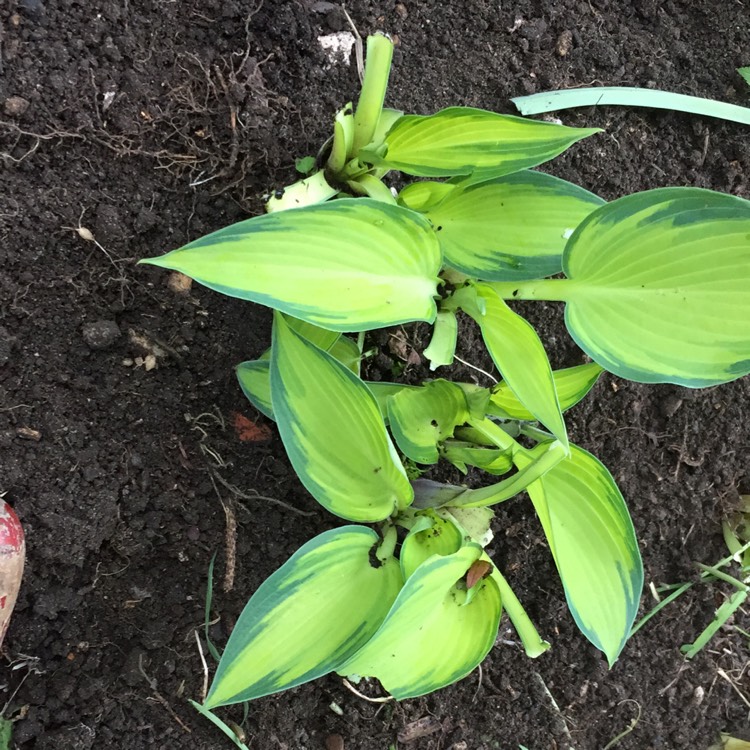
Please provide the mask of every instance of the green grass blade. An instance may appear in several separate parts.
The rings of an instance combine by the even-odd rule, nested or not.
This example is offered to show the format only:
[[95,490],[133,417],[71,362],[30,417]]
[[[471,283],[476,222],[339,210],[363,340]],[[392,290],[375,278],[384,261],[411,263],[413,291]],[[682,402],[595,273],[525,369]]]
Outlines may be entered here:
[[724,102],[698,97],[658,90],[632,87],[594,87],[546,92],[510,99],[523,115],[533,115],[580,107],[597,106],[620,106],[643,107],[669,110],[705,116],[750,125],[750,109]]

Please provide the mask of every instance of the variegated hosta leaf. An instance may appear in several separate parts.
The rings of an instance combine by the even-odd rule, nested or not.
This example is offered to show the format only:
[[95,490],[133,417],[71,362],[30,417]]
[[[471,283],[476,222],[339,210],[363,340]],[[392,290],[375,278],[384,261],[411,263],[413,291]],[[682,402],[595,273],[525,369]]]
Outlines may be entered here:
[[600,130],[592,128],[572,128],[468,107],[451,107],[429,116],[409,115],[400,118],[386,136],[387,153],[382,159],[373,154],[361,153],[362,158],[379,166],[396,169],[411,175],[431,177],[465,175],[494,177],[532,167],[552,159],[577,141]]
[[455,189],[454,185],[445,182],[427,181],[418,181],[408,185],[399,193],[398,198],[399,204],[416,211],[424,212],[425,211],[441,202],[449,193]]
[[737,197],[694,188],[672,188],[644,192],[616,200],[592,213],[573,234],[564,253],[564,270],[569,280],[547,283],[560,291],[554,298],[567,300],[566,323],[574,339],[598,364],[622,377],[641,382],[669,382],[691,387],[702,387],[730,381],[750,372],[750,202]]
[[270,369],[272,403],[280,434],[292,464],[301,481],[318,502],[333,513],[349,520],[371,522],[382,520],[411,504],[413,493],[404,469],[391,442],[374,398],[364,383],[343,365],[292,330],[279,312],[274,315],[273,344]]
[[404,540],[399,557],[404,580],[408,579],[421,564],[433,555],[449,555],[458,551],[463,544],[463,534],[450,519],[439,516],[434,510],[421,511],[416,523]]
[[512,310],[488,284],[477,284],[475,288],[478,296],[478,305],[467,305],[464,309],[480,326],[483,338],[491,357],[508,385],[520,402],[566,446],[568,438],[554,383],[551,367],[542,343],[531,325]]
[[335,670],[361,648],[376,631],[387,614],[403,583],[399,563],[392,557],[374,560],[373,550],[379,539],[373,530],[359,526],[347,526],[320,534],[301,548],[260,586],[246,606],[236,624],[222,657],[205,704],[207,708],[246,701],[293,687]]
[[206,286],[228,295],[260,303],[323,327],[338,331],[360,331],[416,320],[433,322],[436,315],[437,276],[441,266],[441,255],[438,242],[428,221],[417,213],[401,207],[364,198],[355,200],[343,200],[255,217],[210,234],[164,256],[140,261],[180,271]]
[[584,218],[605,202],[597,196],[573,184],[543,173],[525,170],[514,174],[471,185],[454,187],[443,200],[423,210],[434,226],[447,264],[473,278],[495,281],[540,278],[558,273],[562,270],[562,254],[569,237]]
[[[269,348],[256,360],[247,361],[239,364],[236,369],[237,378],[245,396],[258,410],[270,419],[275,419],[271,399],[270,374],[270,361],[271,349]],[[360,358],[359,349],[353,340],[337,332],[328,330],[288,316],[287,323],[297,332],[320,349],[327,351],[336,359],[358,375]]]
[[468,420],[470,415],[466,397],[460,386],[445,380],[437,380],[426,384],[417,390],[401,390],[388,398],[388,419],[391,431],[397,444],[406,456],[417,463],[434,464],[439,460],[438,444],[452,435],[456,426],[463,424]]
[[[574,406],[585,397],[597,381],[603,370],[597,363],[589,363],[583,365],[552,371],[554,383],[561,409],[563,412]],[[535,418],[513,393],[506,382],[501,382],[492,389],[489,412],[496,416],[526,421],[530,421]]]
[[607,656],[610,665],[614,663],[626,642],[637,611],[643,583],[643,569],[633,526],[624,500],[609,471],[593,455],[571,444],[571,455],[552,468],[541,478],[527,488],[545,532],[564,587],[569,609],[582,633]]
[[490,650],[496,639],[502,604],[497,587],[492,577],[479,581],[470,592],[466,590],[465,577],[470,567],[482,554],[482,547],[471,543],[452,555],[431,557],[419,567],[406,582],[380,629],[351,660],[337,668],[338,673],[346,676],[377,677],[389,693],[398,700],[424,695],[454,682],[469,674]]

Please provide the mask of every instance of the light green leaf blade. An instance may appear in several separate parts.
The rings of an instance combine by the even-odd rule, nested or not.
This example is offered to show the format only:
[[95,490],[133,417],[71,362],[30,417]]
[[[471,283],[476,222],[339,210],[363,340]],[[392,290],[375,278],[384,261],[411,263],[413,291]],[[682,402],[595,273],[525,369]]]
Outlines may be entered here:
[[256,409],[270,419],[275,420],[271,396],[270,373],[270,359],[258,359],[240,363],[235,370],[238,381],[243,392],[246,397]]
[[[269,348],[256,360],[247,361],[239,364],[236,369],[236,374],[243,393],[258,410],[270,419],[275,419],[271,400],[270,371],[270,359],[271,349]],[[319,348],[327,351],[335,358],[358,375],[360,356],[356,343],[351,339],[336,332],[325,329],[289,316],[286,321],[297,332]]]
[[439,245],[428,221],[419,214],[401,207],[365,198],[354,200],[343,200],[255,217],[210,234],[166,255],[141,262],[181,271],[203,285],[228,295],[260,303],[323,327],[338,331],[359,331],[416,320],[433,322],[436,315],[435,297],[441,261]]
[[469,419],[469,411],[465,396],[459,385],[441,379],[426,384],[418,389],[402,389],[388,399],[388,419],[391,431],[398,446],[406,456],[417,463],[426,464],[436,464],[439,458],[438,444],[452,435],[455,427],[464,423]]
[[435,205],[440,203],[454,188],[452,184],[444,182],[428,181],[418,181],[408,185],[398,194],[398,204],[416,211],[424,212]]
[[[387,153],[381,160],[372,154],[374,164],[401,171],[411,175],[430,177],[466,175],[494,177],[515,172],[538,165],[553,158],[577,141],[600,130],[592,128],[574,128],[505,115],[474,108],[451,107],[429,116],[410,115],[400,118],[386,136]],[[361,154],[366,160],[372,155]]]
[[273,345],[270,370],[272,402],[281,437],[295,471],[304,485],[320,504],[336,515],[354,521],[373,522],[382,520],[412,503],[413,493],[404,469],[389,438],[375,400],[365,384],[343,365],[296,333],[278,312],[274,316]]
[[419,521],[412,528],[402,544],[399,557],[404,581],[408,579],[422,563],[434,555],[446,556],[457,552],[462,546],[463,536],[455,524],[431,510],[421,511]]
[[540,479],[527,488],[545,532],[563,584],[569,608],[581,632],[606,655],[611,666],[624,646],[636,615],[643,583],[643,569],[633,526],[624,500],[609,471],[593,455],[571,444],[571,455],[552,468]]
[[462,473],[467,474],[467,466],[475,466],[490,474],[499,475],[507,473],[513,466],[510,451],[503,451],[497,448],[480,447],[470,442],[454,440],[444,442],[441,453],[442,457],[458,468]]
[[573,338],[596,362],[619,376],[641,382],[669,382],[690,387],[703,387],[731,381],[750,372],[750,202],[736,197],[695,188],[673,188],[649,191],[622,198],[595,211],[577,228],[564,253],[564,270],[569,279],[559,283],[560,298],[567,300],[566,323]]
[[745,67],[741,67],[737,69],[737,72],[750,87],[750,67]]
[[[554,383],[561,409],[564,412],[578,403],[586,396],[597,381],[604,369],[594,362],[586,364],[552,371]],[[526,421],[532,421],[534,417],[529,410],[525,408],[514,394],[506,382],[502,381],[493,388],[490,400],[490,412],[496,416]]]
[[380,629],[350,661],[336,669],[339,674],[377,677],[389,693],[398,700],[424,695],[454,682],[469,674],[490,650],[496,638],[501,610],[500,597],[495,582],[491,578],[480,581],[469,603],[464,578],[471,565],[483,555],[480,545],[469,544],[450,556],[434,556],[420,566],[406,582]]
[[477,284],[475,288],[480,302],[484,308],[468,306],[464,309],[479,325],[487,348],[494,362],[511,390],[529,412],[552,432],[565,447],[568,442],[567,433],[556,391],[550,364],[541,341],[531,325],[516,313],[486,284]]
[[380,538],[372,530],[359,526],[346,526],[325,532],[303,546],[259,587],[246,606],[236,624],[223,655],[205,704],[207,708],[246,701],[293,687],[335,670],[367,642],[385,618],[403,583],[399,563],[391,557],[373,562],[373,551]]
[[562,254],[569,237],[584,218],[605,202],[597,196],[569,182],[538,172],[525,170],[518,173],[466,186],[457,186],[441,201],[429,207],[425,212],[435,228],[447,264],[471,277],[489,281],[535,279],[559,273],[562,268]]

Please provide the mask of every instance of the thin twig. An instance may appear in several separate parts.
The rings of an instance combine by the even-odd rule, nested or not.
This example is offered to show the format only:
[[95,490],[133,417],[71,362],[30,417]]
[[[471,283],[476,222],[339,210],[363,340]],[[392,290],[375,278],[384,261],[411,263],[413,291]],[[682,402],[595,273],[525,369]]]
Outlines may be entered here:
[[201,695],[201,702],[205,702],[208,690],[209,674],[207,663],[203,651],[199,635],[197,628],[194,632],[203,669],[204,678]]
[[315,515],[315,513],[301,510],[278,499],[258,494],[251,494],[243,492],[223,478],[217,471],[214,475],[217,481],[241,500],[254,501],[260,500],[272,503],[292,512],[302,516],[309,517]]
[[368,702],[373,703],[377,703],[379,704],[389,702],[393,700],[392,696],[383,697],[379,698],[371,698],[365,695],[359,691],[344,677],[343,682],[345,687],[358,697]]

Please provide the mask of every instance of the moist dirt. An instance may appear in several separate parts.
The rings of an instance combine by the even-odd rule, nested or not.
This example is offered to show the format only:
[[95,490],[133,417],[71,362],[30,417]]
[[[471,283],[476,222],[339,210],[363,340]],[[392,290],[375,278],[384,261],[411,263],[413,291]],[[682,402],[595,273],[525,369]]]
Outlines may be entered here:
[[[218,552],[210,634],[221,646],[248,597],[299,545],[337,522],[316,506],[291,471],[275,428],[242,398],[232,368],[269,345],[270,311],[193,286],[187,290],[166,273],[134,263],[262,210],[262,194],[295,179],[294,158],[315,152],[328,135],[334,111],[357,94],[356,65],[330,61],[317,38],[349,28],[338,4],[308,0],[91,0],[5,0],[0,9],[0,487],[26,527],[29,554],[23,589],[3,652],[0,704],[15,722],[13,747],[40,750],[223,748],[231,745],[186,703],[201,696],[205,678],[194,631],[203,627],[208,562]],[[354,696],[334,676],[252,703],[244,728],[252,749],[447,750],[610,748],[632,749],[707,749],[723,730],[748,739],[748,606],[689,663],[678,649],[698,636],[730,591],[725,585],[695,586],[635,635],[612,670],[575,628],[538,521],[525,497],[499,507],[492,552],[552,650],[529,661],[505,618],[496,647],[483,666],[456,686],[401,704],[372,705]],[[648,86],[746,104],[750,93],[733,69],[750,63],[750,26],[745,5],[707,0],[571,0],[354,2],[346,7],[363,36],[382,28],[398,41],[388,104],[422,114],[456,103],[512,113],[509,97],[552,88],[598,84]],[[696,580],[695,562],[713,564],[725,556],[720,523],[750,488],[749,379],[704,391],[634,384],[607,375],[569,416],[571,438],[606,462],[624,491],[639,536],[648,585]],[[680,114],[594,108],[564,115],[565,124],[600,126],[605,130],[543,168],[610,199],[646,188],[691,184],[749,197],[750,141],[747,128]],[[407,327],[371,337],[380,353],[367,364],[370,377],[429,377],[421,355],[427,327]],[[584,357],[565,333],[559,306],[519,305],[541,332],[555,366],[578,364]],[[474,328],[463,326],[458,356],[492,372]],[[454,376],[489,385],[482,373],[458,366]],[[656,603],[647,587],[642,602],[643,614]],[[239,723],[241,709],[222,713]]]

